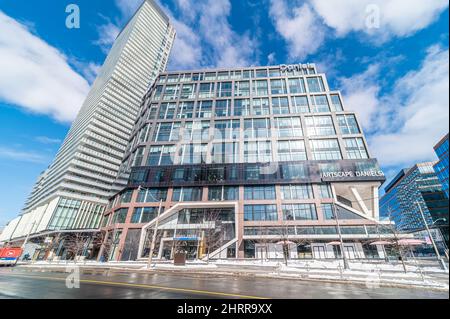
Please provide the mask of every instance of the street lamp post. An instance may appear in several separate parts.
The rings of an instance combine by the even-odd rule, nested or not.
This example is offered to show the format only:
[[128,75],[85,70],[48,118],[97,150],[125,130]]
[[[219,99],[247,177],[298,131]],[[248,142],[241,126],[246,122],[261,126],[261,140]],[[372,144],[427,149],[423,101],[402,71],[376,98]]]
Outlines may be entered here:
[[446,271],[448,271],[447,267],[445,263],[442,259],[440,254],[438,250],[433,237],[429,228],[421,207],[419,201],[416,201],[416,203],[419,208],[420,213],[426,229],[430,238],[438,260],[441,265],[442,268]]
[[432,223],[433,228],[434,228],[438,229],[440,236],[441,236],[443,245],[444,245],[445,253],[447,260],[449,260],[448,249],[447,245],[446,244],[445,239],[442,232],[441,227],[438,225],[434,225],[438,222],[441,221],[445,222],[448,220],[445,218],[440,218],[436,220]]
[[344,269],[350,269],[349,264],[347,258],[345,254],[344,245],[341,230],[339,220],[337,213],[336,205],[334,201],[332,206],[333,208],[333,214],[336,221],[340,243],[341,251],[344,265]]

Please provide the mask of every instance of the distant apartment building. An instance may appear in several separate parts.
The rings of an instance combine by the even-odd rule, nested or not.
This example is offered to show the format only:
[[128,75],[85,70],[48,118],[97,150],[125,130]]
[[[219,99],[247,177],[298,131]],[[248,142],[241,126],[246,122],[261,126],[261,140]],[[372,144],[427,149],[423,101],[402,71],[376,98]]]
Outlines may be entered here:
[[98,229],[112,190],[118,191],[124,184],[119,175],[120,167],[143,97],[160,72],[165,71],[169,54],[175,35],[175,31],[167,17],[153,0],[146,0],[118,36],[94,83],[53,162],[40,176],[26,202],[23,210],[19,216],[11,221],[0,236],[0,241],[20,241],[29,235],[34,236],[46,235],[61,231],[94,230]]
[[434,165],[434,169],[439,180],[442,185],[443,190],[446,195],[447,199],[449,198],[449,136],[448,134],[442,138],[434,148],[435,152],[439,159],[439,161]]
[[423,212],[428,225],[431,227],[437,226],[442,227],[442,233],[448,242],[448,226],[449,204],[441,183],[434,170],[435,162],[427,162],[414,165],[411,169],[403,169],[385,188],[385,195],[381,198],[380,205],[380,214],[385,217],[388,217],[395,222],[397,229],[404,232],[413,232],[423,230],[425,226],[419,210],[419,204]]
[[177,251],[184,250],[189,258],[280,258],[286,254],[291,258],[333,258],[341,256],[336,216],[340,222],[345,252],[351,258],[382,257],[382,247],[369,245],[370,241],[391,236],[379,219],[379,189],[385,178],[376,160],[370,156],[366,141],[355,113],[345,109],[340,92],[330,89],[324,74],[318,73],[314,64],[290,65],[161,73],[143,101],[122,165],[131,171],[127,187],[112,198],[100,228],[107,234],[102,253],[108,260],[134,260],[148,257],[153,236],[156,228],[154,258],[171,260]]

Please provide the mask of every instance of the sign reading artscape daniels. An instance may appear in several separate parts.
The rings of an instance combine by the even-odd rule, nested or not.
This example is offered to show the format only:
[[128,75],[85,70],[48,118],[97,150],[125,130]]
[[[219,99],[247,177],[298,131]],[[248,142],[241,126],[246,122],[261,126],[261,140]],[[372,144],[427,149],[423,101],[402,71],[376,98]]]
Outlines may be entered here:
[[383,177],[385,176],[383,172],[379,171],[370,170],[368,171],[343,171],[329,172],[325,172],[321,173],[321,177],[324,178],[341,178],[362,177]]
[[296,71],[300,71],[303,69],[307,69],[313,66],[309,64],[298,64],[288,65],[282,64],[284,65],[280,65],[280,70],[282,73]]

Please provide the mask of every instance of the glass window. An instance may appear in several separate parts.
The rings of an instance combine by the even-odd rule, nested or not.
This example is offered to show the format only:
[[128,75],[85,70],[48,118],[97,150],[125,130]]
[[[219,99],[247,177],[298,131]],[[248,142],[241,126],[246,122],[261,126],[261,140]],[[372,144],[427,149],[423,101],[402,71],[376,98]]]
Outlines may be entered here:
[[302,78],[290,78],[289,81],[289,89],[291,94],[295,94],[304,93],[306,92],[304,82]]
[[342,134],[346,135],[347,134],[359,134],[360,132],[356,119],[357,118],[353,115],[338,115],[337,118],[339,126],[341,130]]
[[286,97],[273,97],[272,100],[272,104],[273,114],[289,114],[289,107],[288,98]]
[[160,107],[159,115],[159,119],[173,119],[175,114],[176,106],[176,104],[174,103],[162,103]]
[[143,156],[145,151],[145,147],[138,147],[134,154],[134,159],[132,165],[133,166],[141,166],[143,158]]
[[322,204],[321,206],[322,212],[324,219],[329,220],[334,219],[334,215],[333,208],[332,204]]
[[214,97],[214,83],[202,83],[200,84],[199,93],[199,98],[210,98]]
[[190,74],[183,74],[180,76],[180,80],[178,81],[183,82],[188,82],[192,81],[192,74],[188,73]]
[[191,118],[193,117],[194,109],[194,102],[180,102],[179,106],[179,110],[178,115],[177,117],[181,119],[186,118]]
[[309,91],[309,92],[314,93],[324,92],[325,91],[323,82],[321,77],[308,77],[307,80]]
[[322,185],[318,185],[319,193],[320,198],[324,199],[328,199],[332,198],[332,190],[330,185],[328,184],[320,184]]
[[331,94],[331,96],[332,110],[335,111],[340,112],[338,111],[343,111],[343,108],[340,97],[338,94]]
[[239,161],[239,143],[214,143],[212,147],[212,163],[220,164],[229,163],[238,163]]
[[215,125],[214,138],[216,140],[237,139],[239,139],[240,133],[240,121],[238,120],[225,120],[221,121],[215,121]]
[[239,192],[238,193],[239,188],[235,186],[212,186],[208,188],[208,200],[213,201],[224,201],[237,200]]
[[268,76],[267,74],[267,70],[265,69],[258,69],[260,70],[256,70],[255,73],[257,78],[263,78]]
[[283,217],[284,220],[318,220],[317,215],[316,208],[314,204],[288,204],[286,205],[282,205]]
[[282,199],[287,200],[298,200],[309,199],[313,198],[313,194],[312,187],[311,185],[282,185],[281,187],[281,191]]
[[143,203],[158,202],[162,200],[165,201],[167,197],[167,189],[165,188],[153,188],[149,189],[140,189],[138,193],[137,200],[138,203]]
[[248,81],[236,81],[235,84],[235,88],[234,95],[237,96],[242,96],[247,97],[245,96],[250,96],[250,82]]
[[157,85],[154,91],[152,100],[157,101],[161,100],[161,98],[163,90],[163,86],[161,85]]
[[179,123],[159,123],[156,129],[155,128],[154,134],[153,141],[157,142],[178,141],[180,137],[180,128],[181,124]]
[[287,94],[286,82],[285,79],[272,79],[271,81],[270,79],[271,87],[271,93],[272,95],[281,94]]
[[331,116],[317,116],[313,117],[305,117],[305,120],[308,136],[325,136],[334,135],[336,134]]
[[268,138],[270,135],[271,126],[270,125],[270,119],[266,118],[262,118],[264,119],[248,119],[244,121],[244,137],[247,138]]
[[330,112],[330,109],[326,95],[312,95],[311,98],[311,104],[312,102],[311,108],[311,112],[317,113],[322,112]]
[[214,72],[207,72],[205,75],[205,80],[208,81],[215,81],[216,79],[216,73]]
[[258,81],[254,81],[253,87],[254,91],[254,96],[267,96],[268,94],[268,84],[267,80],[256,80]]
[[265,163],[272,161],[272,157],[271,142],[269,141],[260,141],[256,142],[245,142],[244,149],[244,162],[249,163],[254,163],[258,162]]
[[193,122],[186,122],[184,128],[183,133],[183,137],[184,141],[191,140],[195,142],[203,141],[207,141],[209,140],[209,136],[210,122],[208,121],[195,121]]
[[300,137],[303,135],[300,117],[279,117],[281,118],[276,118],[274,119],[275,123],[275,127],[278,133],[278,137],[280,138],[293,137]]
[[246,186],[244,190],[244,199],[247,200],[275,200],[276,198],[275,190],[275,186]]
[[207,144],[187,144],[182,146],[180,149],[181,164],[201,164],[206,163],[207,157]]
[[250,109],[250,100],[248,99],[235,99],[234,102],[234,115],[237,116],[247,116],[251,114]]
[[218,82],[217,93],[217,97],[231,97],[232,95],[232,82],[220,82],[219,84]]
[[291,98],[293,113],[308,113],[310,112],[308,100],[306,96],[295,96]]
[[253,110],[252,115],[266,115],[270,114],[269,99],[267,98],[255,98],[252,100]]
[[276,205],[245,205],[244,208],[244,220],[247,221],[274,221],[278,220],[278,217]]
[[217,79],[220,80],[225,80],[229,79],[229,73],[228,71],[224,71],[222,72],[218,72],[218,74]]
[[179,85],[167,85],[164,93],[163,100],[174,100],[178,98],[179,89]]
[[346,138],[348,139],[344,139],[345,146],[347,154],[348,159],[367,159],[368,155],[362,138]]
[[133,192],[133,190],[128,190],[124,192],[120,195],[120,198],[119,203],[130,203],[132,198]]
[[196,94],[196,84],[184,84],[182,87],[181,96],[180,94],[180,99],[194,99]]
[[339,144],[337,139],[324,139],[322,140],[310,140],[311,150],[312,150],[313,160],[339,160],[343,158],[340,151]]
[[156,119],[156,118],[158,114],[158,104],[151,104],[147,119],[149,120],[153,120]]
[[231,116],[231,100],[217,100],[216,103],[215,112],[215,116],[218,117],[222,117]]
[[282,162],[289,161],[301,161],[307,159],[306,153],[305,144],[303,140],[294,140],[290,141],[278,141],[278,161]]
[[202,197],[202,188],[200,187],[193,187],[189,188],[185,187],[180,187],[182,188],[174,188],[173,191],[172,201],[176,202],[191,201],[201,201]]
[[126,223],[126,219],[128,212],[128,208],[122,208],[120,209],[115,211],[114,214],[111,225],[112,224]]
[[210,118],[212,114],[212,111],[213,101],[208,100],[206,101],[200,101],[198,105],[197,112],[197,117],[200,118]]
[[282,164],[281,167],[281,178],[285,180],[304,180],[308,178],[307,169],[304,164],[298,163],[294,164]]
[[147,166],[160,165],[173,165],[174,163],[176,147],[175,145],[163,145],[159,146],[151,146],[150,151],[147,162]]
[[167,79],[168,84],[169,83],[173,83],[178,82],[178,76],[179,78],[178,74],[173,74],[175,75],[169,75]]
[[276,69],[270,69],[269,72],[269,77],[279,77],[281,76],[281,72],[279,68],[274,68]]

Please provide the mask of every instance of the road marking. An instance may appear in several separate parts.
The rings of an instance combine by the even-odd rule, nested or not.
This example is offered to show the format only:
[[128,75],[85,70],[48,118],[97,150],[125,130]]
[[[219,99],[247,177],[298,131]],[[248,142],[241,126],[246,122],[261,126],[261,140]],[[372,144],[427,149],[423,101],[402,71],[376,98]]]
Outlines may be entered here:
[[[211,291],[182,288],[169,287],[152,285],[142,284],[137,284],[121,282],[104,281],[96,280],[80,279],[80,282],[85,283],[97,284],[102,285],[110,285],[130,287],[149,289],[158,289],[170,291],[183,292],[212,295],[226,297],[234,297],[248,299],[270,299],[265,297],[253,296],[245,295]],[[3,277],[9,277],[28,278],[46,280],[65,281],[65,278],[55,277],[38,276],[32,275],[24,275],[8,274]]]

